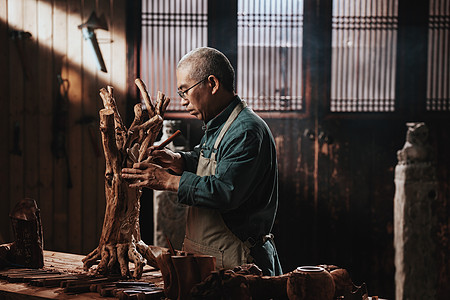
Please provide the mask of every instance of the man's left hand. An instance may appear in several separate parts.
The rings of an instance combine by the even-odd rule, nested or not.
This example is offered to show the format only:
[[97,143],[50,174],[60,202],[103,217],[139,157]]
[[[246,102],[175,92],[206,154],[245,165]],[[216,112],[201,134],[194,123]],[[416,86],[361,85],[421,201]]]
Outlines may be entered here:
[[132,181],[131,182],[128,187],[135,188],[140,188],[145,187],[150,188],[156,190],[163,190],[178,191],[178,187],[180,176],[177,176],[170,174],[164,169],[160,166],[152,163],[146,162],[139,163],[135,163],[132,168],[122,168],[122,178]]

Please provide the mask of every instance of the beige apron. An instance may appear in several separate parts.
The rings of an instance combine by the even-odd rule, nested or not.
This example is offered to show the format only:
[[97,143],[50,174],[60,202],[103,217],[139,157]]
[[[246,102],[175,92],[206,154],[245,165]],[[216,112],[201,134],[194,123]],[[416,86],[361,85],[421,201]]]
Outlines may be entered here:
[[[211,255],[216,257],[216,268],[232,268],[246,263],[250,258],[250,249],[236,236],[227,227],[219,211],[211,209],[189,206],[186,227],[186,233],[183,248],[185,251],[198,254]],[[215,174],[216,164],[216,151],[223,137],[229,128],[231,124],[246,105],[242,100],[235,108],[227,120],[214,144],[210,159],[204,157],[202,150],[200,155],[196,174],[200,176],[209,176]]]

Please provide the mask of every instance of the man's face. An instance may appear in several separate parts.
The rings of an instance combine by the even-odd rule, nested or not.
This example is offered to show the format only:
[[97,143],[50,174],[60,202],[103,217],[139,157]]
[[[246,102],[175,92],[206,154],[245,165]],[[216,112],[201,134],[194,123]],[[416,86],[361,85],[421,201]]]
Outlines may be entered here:
[[[204,81],[190,89],[184,94],[184,98],[181,98],[181,105],[185,107],[189,114],[193,115],[197,118],[204,121],[208,121],[209,114],[210,110],[209,104],[208,98],[209,100],[210,90],[207,84],[207,78]],[[193,81],[189,76],[189,67],[185,67],[176,70],[177,83],[177,87],[179,91],[184,91],[199,82],[197,81]]]

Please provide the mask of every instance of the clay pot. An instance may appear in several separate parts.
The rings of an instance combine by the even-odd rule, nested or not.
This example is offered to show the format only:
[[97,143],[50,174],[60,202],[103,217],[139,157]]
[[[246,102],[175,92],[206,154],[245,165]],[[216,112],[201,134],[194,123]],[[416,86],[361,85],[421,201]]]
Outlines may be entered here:
[[174,267],[171,254],[164,253],[156,258],[159,267],[161,271],[164,283],[164,291],[165,295],[168,299],[172,299],[176,300],[178,297],[178,292],[179,290],[177,274]]
[[287,285],[287,293],[289,300],[332,300],[335,292],[335,287],[333,279],[330,273],[321,267],[311,266],[298,267],[298,268],[289,274]]
[[187,256],[172,256],[172,261],[177,275],[178,281],[178,300],[190,299],[190,291],[194,285],[200,282],[200,274],[198,266],[193,255],[189,255]]
[[352,293],[354,285],[347,270],[343,269],[337,269],[330,271],[330,273],[332,277],[335,284],[335,293],[334,297],[336,298],[342,296],[349,295]]
[[194,257],[198,267],[200,274],[200,281],[202,281],[212,273],[215,269],[216,263],[216,259],[214,256],[206,255],[195,255]]

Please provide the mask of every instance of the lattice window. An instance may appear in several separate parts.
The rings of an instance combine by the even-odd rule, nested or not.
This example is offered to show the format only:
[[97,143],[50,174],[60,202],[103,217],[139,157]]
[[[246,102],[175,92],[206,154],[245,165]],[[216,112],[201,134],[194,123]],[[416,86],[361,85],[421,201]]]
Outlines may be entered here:
[[302,58],[301,54],[302,48],[303,6],[303,0],[286,0],[282,1],[266,0],[238,0],[238,42],[237,93],[256,111],[299,111],[303,109],[302,98],[302,90],[301,73]]
[[429,23],[428,60],[427,83],[427,92],[426,109],[429,111],[450,111],[450,47],[449,43],[450,33],[450,0],[430,0],[430,8]]
[[398,0],[334,0],[333,5],[332,32],[332,65],[331,98],[330,111],[335,112],[387,112],[394,111],[396,53],[397,41],[398,16],[397,12]]
[[169,107],[171,111],[186,111],[180,105],[179,98],[177,94],[176,77],[175,72],[177,63],[181,57],[192,49],[203,46],[207,46],[207,0],[143,0],[142,5],[142,44],[141,77],[147,84],[152,97],[156,99],[157,90],[164,92],[172,101]]

